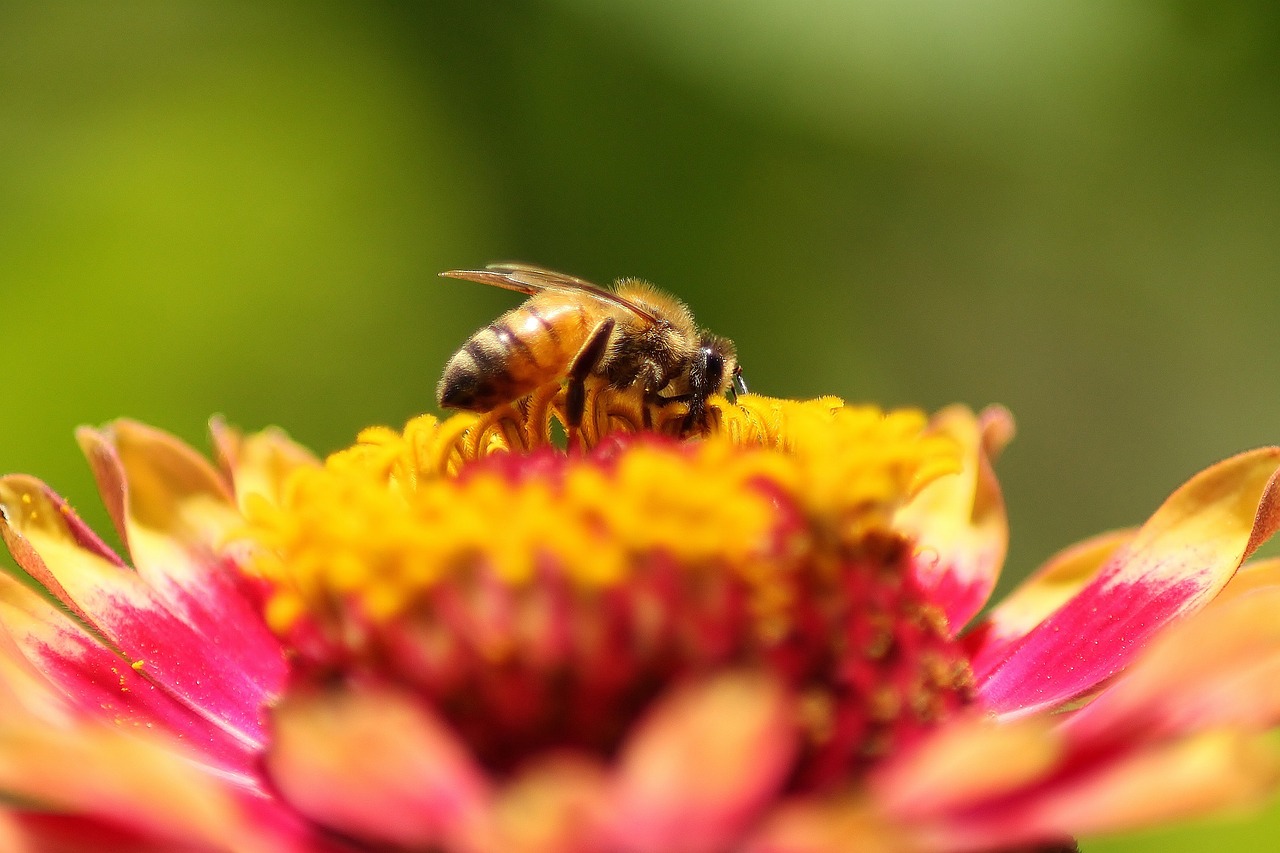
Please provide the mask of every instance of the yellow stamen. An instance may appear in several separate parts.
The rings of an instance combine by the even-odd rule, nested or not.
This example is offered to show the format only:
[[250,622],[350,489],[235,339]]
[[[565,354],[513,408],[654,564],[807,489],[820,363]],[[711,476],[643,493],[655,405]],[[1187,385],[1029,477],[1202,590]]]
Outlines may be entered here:
[[[322,618],[354,606],[364,620],[381,623],[421,607],[426,596],[446,579],[465,587],[489,576],[511,587],[527,587],[546,565],[583,591],[625,583],[634,567],[655,557],[668,558],[686,572],[734,572],[752,591],[751,605],[762,632],[776,634],[791,593],[784,582],[788,554],[805,551],[803,537],[823,535],[854,545],[873,530],[889,530],[893,511],[926,482],[958,468],[958,450],[950,439],[929,433],[923,413],[847,406],[835,398],[798,402],[746,395],[735,403],[714,399],[707,432],[697,441],[628,443],[611,462],[588,455],[564,455],[550,447],[550,419],[561,418],[562,396],[554,385],[523,401],[483,415],[420,416],[400,431],[368,428],[353,447],[333,454],[322,468],[300,468],[286,485],[279,506],[258,499],[248,506],[251,536],[261,545],[254,567],[275,589],[266,614],[274,629],[286,631],[307,613]],[[641,431],[647,420],[655,432],[673,434],[681,430],[685,413],[678,403],[649,410],[637,396],[590,387],[580,439],[589,448],[611,434]],[[520,458],[535,450],[556,463],[557,475],[538,474],[537,461]],[[778,500],[802,515],[804,523],[785,523]],[[506,463],[472,465],[499,452],[515,454]]]

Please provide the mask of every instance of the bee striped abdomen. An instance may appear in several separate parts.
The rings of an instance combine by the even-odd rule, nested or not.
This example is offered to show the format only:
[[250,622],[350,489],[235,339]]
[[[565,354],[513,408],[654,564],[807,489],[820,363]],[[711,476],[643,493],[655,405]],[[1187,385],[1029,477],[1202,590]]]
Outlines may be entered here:
[[449,361],[437,389],[437,400],[442,407],[480,411],[486,411],[525,395],[542,385],[561,377],[594,326],[594,319],[578,305],[564,300],[534,298],[519,308],[509,311],[489,326],[476,332]]

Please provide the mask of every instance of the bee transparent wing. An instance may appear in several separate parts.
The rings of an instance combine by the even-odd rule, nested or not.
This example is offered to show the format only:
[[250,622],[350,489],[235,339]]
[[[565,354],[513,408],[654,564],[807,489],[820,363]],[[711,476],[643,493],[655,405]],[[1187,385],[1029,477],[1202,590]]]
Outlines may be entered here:
[[607,289],[580,278],[536,265],[520,262],[502,262],[486,265],[486,270],[498,271],[533,281],[541,281],[549,288],[559,288],[575,290],[597,291],[608,293]]
[[660,319],[650,311],[606,289],[576,277],[528,264],[510,262],[490,265],[482,270],[450,270],[439,274],[444,277],[476,282],[531,295],[548,290],[587,296],[620,307],[653,324],[660,324]]

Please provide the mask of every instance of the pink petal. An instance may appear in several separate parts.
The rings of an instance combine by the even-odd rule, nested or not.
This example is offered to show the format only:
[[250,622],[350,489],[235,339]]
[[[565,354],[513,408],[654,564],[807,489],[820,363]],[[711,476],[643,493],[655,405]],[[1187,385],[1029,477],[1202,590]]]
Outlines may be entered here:
[[484,774],[446,725],[409,696],[386,688],[307,694],[291,693],[273,717],[275,736],[266,758],[266,768],[284,798],[302,814],[322,825],[368,841],[416,847],[439,846],[459,837],[481,818],[490,796]]
[[1227,583],[1245,558],[1280,526],[1280,500],[1277,495],[1280,448],[1264,448],[1230,458],[1198,474],[1174,493],[1139,531],[1131,545],[1117,553],[1079,593],[1024,636],[978,686],[979,697],[991,709],[1003,715],[1019,715],[1054,706],[1089,691],[1125,667],[1166,624],[1204,606]]
[[[194,710],[212,724],[253,750],[265,740],[260,710],[274,685],[261,682],[237,665],[249,651],[242,645],[264,631],[259,617],[246,621],[205,622],[208,632],[198,632],[177,617],[134,572],[120,565],[95,538],[91,538],[67,504],[40,481],[16,474],[0,478],[0,531],[17,563],[75,615],[114,647],[116,661]],[[278,642],[259,638],[257,653],[283,667]],[[67,615],[52,610],[35,618],[50,620],[50,631],[62,624],[71,629]],[[59,661],[72,647],[50,644],[44,661]],[[33,636],[41,633],[28,627],[22,630]],[[226,648],[235,648],[239,655],[228,655]],[[77,666],[76,658],[65,662]]]
[[1008,529],[1002,494],[990,461],[1013,435],[1012,417],[1002,408],[989,408],[976,418],[968,409],[953,406],[939,413],[931,424],[931,431],[951,436],[961,448],[963,469],[957,474],[941,477],[925,486],[898,514],[895,523],[918,540],[912,567],[931,600],[943,608],[954,635],[983,607],[996,583],[1007,549]]
[[635,852],[680,850],[689,853],[724,850],[778,790],[791,767],[797,748],[797,735],[789,698],[782,686],[762,675],[732,672],[679,688],[660,699],[622,748],[612,810],[616,849]]
[[1123,530],[1099,535],[1072,546],[1054,556],[999,604],[965,636],[965,644],[970,649],[971,664],[975,677],[981,680],[1004,661],[1014,646],[1030,631],[1068,602],[1093,579],[1118,549],[1131,543],[1137,530]]

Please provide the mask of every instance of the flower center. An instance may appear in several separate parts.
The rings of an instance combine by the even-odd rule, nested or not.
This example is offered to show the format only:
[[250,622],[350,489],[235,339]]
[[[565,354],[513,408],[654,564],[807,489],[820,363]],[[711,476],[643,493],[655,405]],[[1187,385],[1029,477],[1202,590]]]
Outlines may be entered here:
[[791,688],[810,744],[794,778],[802,788],[829,785],[942,718],[969,698],[969,665],[909,572],[912,544],[892,526],[893,513],[922,485],[956,468],[956,449],[949,439],[929,433],[921,413],[849,407],[830,399],[801,404],[746,395],[734,407],[720,400],[710,434],[685,442],[638,430],[623,395],[591,398],[582,437],[591,449],[570,455],[549,444],[550,394],[488,416],[418,417],[402,433],[376,428],[318,468],[298,471],[278,507],[261,502],[250,508],[252,537],[260,544],[252,568],[269,585],[268,622],[292,647],[304,678],[391,679],[416,690],[453,724],[483,762],[505,770],[542,748],[574,747],[608,755],[649,702],[674,681],[729,666],[767,668]]

